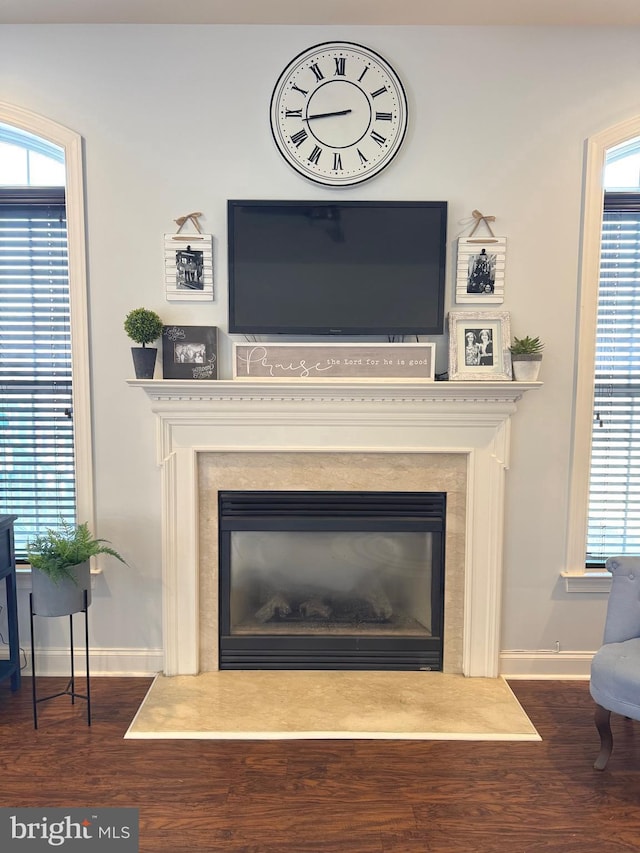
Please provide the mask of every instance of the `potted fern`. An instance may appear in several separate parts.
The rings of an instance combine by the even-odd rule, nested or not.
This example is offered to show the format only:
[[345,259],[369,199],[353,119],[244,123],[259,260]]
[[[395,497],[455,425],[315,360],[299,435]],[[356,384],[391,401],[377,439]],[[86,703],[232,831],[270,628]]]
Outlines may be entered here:
[[533,338],[529,336],[518,338],[514,336],[513,342],[510,347],[514,379],[517,381],[536,381],[538,377],[543,355],[544,344],[539,337]]
[[87,592],[87,606],[91,600],[91,593],[89,559],[99,554],[107,554],[125,563],[124,559],[110,546],[107,540],[94,538],[88,527],[88,522],[74,525],[62,520],[59,529],[48,529],[27,544],[27,556],[32,568],[32,604],[34,613],[43,616],[57,616],[66,615],[84,610],[84,590]]
[[124,330],[130,338],[141,346],[131,348],[136,378],[143,379],[152,379],[154,374],[157,354],[157,348],[147,348],[147,345],[158,339],[161,335],[163,330],[163,322],[156,312],[143,308],[138,308],[131,311],[126,317],[124,323]]

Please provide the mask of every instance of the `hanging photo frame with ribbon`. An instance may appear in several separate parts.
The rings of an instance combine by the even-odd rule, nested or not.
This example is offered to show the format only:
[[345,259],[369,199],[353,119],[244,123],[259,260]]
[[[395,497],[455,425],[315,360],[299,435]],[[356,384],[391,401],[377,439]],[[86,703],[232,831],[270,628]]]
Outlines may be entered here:
[[[469,236],[458,238],[456,278],[456,303],[495,304],[502,303],[504,299],[506,249],[506,238],[495,235],[489,223],[495,221],[495,216],[485,216],[475,209],[472,214],[475,221],[474,226]],[[476,234],[480,225],[484,225],[489,232],[488,236]]]
[[[198,218],[204,214],[198,212],[194,212],[174,220],[178,225],[178,231],[174,234],[164,234],[165,271],[166,301],[210,301],[214,299],[213,265],[213,235],[202,233]],[[181,233],[183,227],[189,223],[194,226],[196,233],[189,234]]]

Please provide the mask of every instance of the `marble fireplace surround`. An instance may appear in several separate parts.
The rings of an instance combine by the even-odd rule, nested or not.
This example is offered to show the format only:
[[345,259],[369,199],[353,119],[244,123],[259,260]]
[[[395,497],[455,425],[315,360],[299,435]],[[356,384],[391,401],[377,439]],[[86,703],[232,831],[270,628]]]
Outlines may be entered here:
[[217,491],[224,488],[420,490],[448,492],[445,593],[445,671],[480,677],[498,676],[502,580],[505,473],[508,467],[510,420],[523,393],[542,384],[501,381],[451,382],[393,382],[241,381],[130,380],[128,384],[145,390],[157,419],[157,458],[162,474],[163,594],[164,675],[187,675],[217,668]]

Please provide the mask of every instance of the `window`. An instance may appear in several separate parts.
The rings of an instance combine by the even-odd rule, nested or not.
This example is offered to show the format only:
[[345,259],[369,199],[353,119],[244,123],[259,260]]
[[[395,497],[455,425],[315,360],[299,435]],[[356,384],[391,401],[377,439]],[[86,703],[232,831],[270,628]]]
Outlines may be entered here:
[[[640,552],[640,192],[606,192],[605,197],[601,243],[600,280],[597,318],[593,421],[586,559],[587,567],[601,567],[610,555]],[[636,180],[638,156],[637,148],[629,154],[635,159]]]
[[[50,375],[54,375],[56,413],[62,408],[63,416],[56,419],[55,442],[49,434],[34,439],[33,448],[40,452],[49,441],[65,476],[56,478],[61,494],[56,500],[61,512],[71,512],[68,466],[71,458],[74,462],[75,502],[77,519],[93,524],[93,494],[90,387],[87,308],[82,139],[78,134],[40,115],[6,103],[0,103],[0,182],[6,202],[9,198],[16,213],[16,205],[39,198],[37,209],[41,225],[47,225],[47,239],[52,241],[46,252],[46,266],[37,270],[37,276],[58,277],[67,263],[66,321],[59,315],[57,325],[50,319],[62,305],[51,297],[45,325],[40,316],[31,331],[26,331],[29,324],[16,310],[7,308],[11,299],[5,287],[0,287],[5,303],[0,308],[0,362],[8,349],[4,328],[11,324],[14,344],[20,334],[42,337],[46,324],[56,328],[58,342],[56,356]],[[19,515],[16,539],[19,549],[30,535],[20,530],[23,524],[31,525],[36,501],[15,495],[18,478],[5,470],[11,465],[15,469],[19,455],[25,455],[16,435],[8,435],[7,403],[3,397],[0,404],[0,453],[0,511]],[[24,382],[26,364],[36,365],[34,385],[29,393],[45,388],[42,381],[46,373],[32,338],[30,357],[17,359],[16,351],[3,366],[13,377],[11,383],[0,375],[0,393],[12,396],[15,410],[18,384]],[[46,497],[37,497],[39,524],[46,526],[59,520]],[[73,379],[73,422],[63,412],[70,409],[70,375]],[[66,226],[66,261],[62,260],[62,225]],[[31,480],[39,486],[52,478],[39,474]],[[73,450],[70,458],[68,443],[70,435],[73,439]],[[13,411],[12,426],[17,426],[17,413]],[[18,414],[24,414],[29,406],[25,404]],[[20,508],[14,502],[19,499],[24,501]],[[11,167],[11,178],[7,177],[8,163]],[[66,323],[66,332],[59,333]],[[38,428],[44,424],[38,419]]]
[[27,542],[45,528],[57,526],[61,518],[73,523],[75,519],[75,482],[67,237],[64,188],[46,189],[29,188],[10,190],[0,189],[0,511],[19,515],[15,527],[16,555],[24,558]]
[[35,135],[0,122],[0,187],[50,186],[65,187],[65,166],[63,149]]

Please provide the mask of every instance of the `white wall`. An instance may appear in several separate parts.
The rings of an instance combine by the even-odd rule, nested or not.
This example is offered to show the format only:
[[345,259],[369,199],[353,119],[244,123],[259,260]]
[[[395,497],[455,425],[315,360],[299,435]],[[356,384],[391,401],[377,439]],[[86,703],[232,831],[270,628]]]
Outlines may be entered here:
[[[511,311],[513,333],[541,335],[547,343],[540,392],[525,395],[514,418],[512,464],[509,472],[503,650],[553,649],[591,651],[599,645],[605,606],[603,595],[566,594],[559,578],[565,554],[584,142],[590,135],[640,112],[640,65],[637,61],[638,29],[465,27],[330,28],[313,27],[117,26],[4,26],[0,31],[0,99],[46,116],[79,132],[85,140],[97,533],[111,540],[132,565],[130,571],[113,562],[97,584],[92,612],[92,645],[113,651],[161,647],[160,502],[154,424],[145,394],[124,384],[133,371],[122,319],[131,308],[143,306],[157,310],[165,322],[217,325],[222,333],[221,375],[230,376],[226,318],[225,202],[229,198],[322,198],[338,192],[349,198],[446,199],[450,204],[449,243],[468,231],[467,222],[474,207],[496,216],[496,231],[508,238],[506,297],[501,310]],[[281,69],[302,49],[328,39],[354,40],[376,49],[392,63],[407,87],[411,125],[402,150],[384,173],[357,188],[327,191],[305,181],[283,162],[271,139],[268,116],[270,94]],[[214,234],[216,301],[191,305],[164,301],[162,234],[175,231],[174,218],[194,210],[204,211],[203,226]],[[438,371],[446,369],[447,340],[438,338]]]

